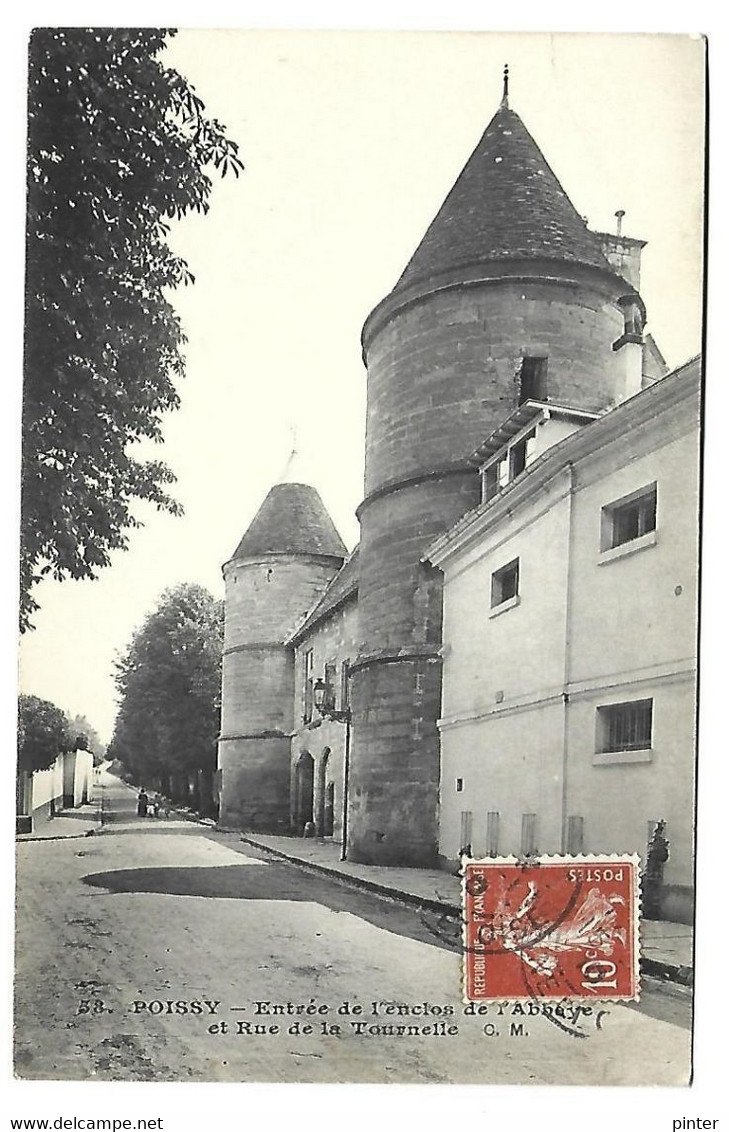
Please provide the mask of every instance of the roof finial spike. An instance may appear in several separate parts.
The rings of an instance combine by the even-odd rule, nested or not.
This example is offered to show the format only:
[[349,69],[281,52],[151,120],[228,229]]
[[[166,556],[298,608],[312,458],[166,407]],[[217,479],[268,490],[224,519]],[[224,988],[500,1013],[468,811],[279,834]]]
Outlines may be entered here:
[[295,482],[294,474],[300,462],[298,458],[299,454],[297,444],[297,429],[295,424],[290,424],[288,430],[291,437],[291,451],[283,467],[281,474],[276,482],[279,483]]
[[509,90],[509,65],[508,63],[504,65],[503,78],[503,94],[501,102],[501,108],[509,108],[508,96]]

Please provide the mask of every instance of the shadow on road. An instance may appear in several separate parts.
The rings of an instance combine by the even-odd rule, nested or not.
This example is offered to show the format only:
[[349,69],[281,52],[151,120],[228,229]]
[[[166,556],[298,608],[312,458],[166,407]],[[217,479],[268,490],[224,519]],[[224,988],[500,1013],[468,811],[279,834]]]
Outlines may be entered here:
[[104,889],[111,893],[155,893],[187,897],[300,902],[316,903],[336,912],[348,912],[382,929],[452,951],[459,951],[459,924],[446,924],[434,914],[403,906],[368,893],[351,890],[328,879],[312,875],[284,864],[266,863],[264,867],[230,865],[205,867],[146,867],[116,870],[91,874],[82,878],[85,884]]

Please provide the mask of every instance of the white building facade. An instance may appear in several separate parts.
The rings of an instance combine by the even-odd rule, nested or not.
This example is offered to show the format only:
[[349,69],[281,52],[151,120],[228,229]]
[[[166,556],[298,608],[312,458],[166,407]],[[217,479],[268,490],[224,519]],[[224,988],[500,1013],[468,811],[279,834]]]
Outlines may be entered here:
[[669,919],[690,919],[692,906],[696,685],[700,365],[697,359],[602,415],[589,414],[533,402],[521,406],[479,450],[484,501],[430,547],[426,557],[444,573],[443,695],[441,720],[440,856],[450,862],[468,845],[475,855],[501,854],[638,852],[644,861],[657,823],[663,822],[670,852],[662,870],[661,913]]

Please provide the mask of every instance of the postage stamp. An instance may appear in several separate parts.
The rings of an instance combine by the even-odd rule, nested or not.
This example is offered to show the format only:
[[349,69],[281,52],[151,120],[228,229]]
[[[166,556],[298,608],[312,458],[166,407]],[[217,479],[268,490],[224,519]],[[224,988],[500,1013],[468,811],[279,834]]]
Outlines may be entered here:
[[640,889],[638,856],[547,856],[522,860],[510,857],[463,861],[463,988],[465,1001],[529,999],[586,999],[637,1000],[639,996],[639,931]]

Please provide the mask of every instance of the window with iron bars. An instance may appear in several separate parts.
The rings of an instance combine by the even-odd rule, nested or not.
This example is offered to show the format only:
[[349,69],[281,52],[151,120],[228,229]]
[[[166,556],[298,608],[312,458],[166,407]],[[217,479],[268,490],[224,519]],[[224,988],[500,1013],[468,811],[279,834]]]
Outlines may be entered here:
[[652,729],[653,703],[651,699],[602,706],[597,708],[597,753],[641,750],[650,748],[652,744]]

